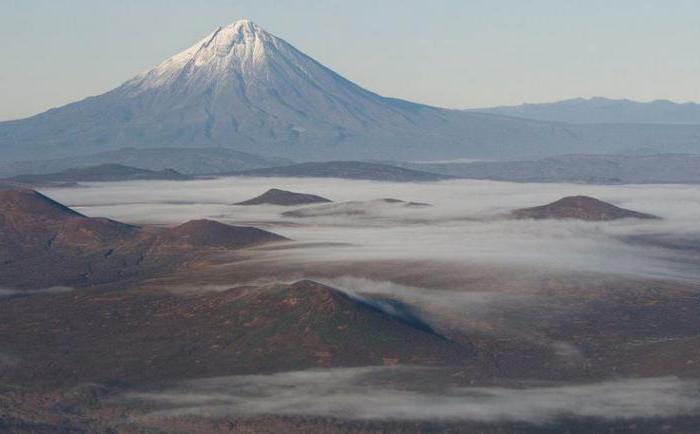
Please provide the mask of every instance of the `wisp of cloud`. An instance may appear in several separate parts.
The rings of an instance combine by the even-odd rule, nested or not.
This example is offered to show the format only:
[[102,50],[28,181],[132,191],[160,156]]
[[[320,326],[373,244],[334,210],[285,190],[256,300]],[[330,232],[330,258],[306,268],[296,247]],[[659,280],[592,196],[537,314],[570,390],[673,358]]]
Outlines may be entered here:
[[329,417],[356,420],[476,421],[483,422],[509,421],[542,424],[564,417],[596,418],[605,420],[683,416],[700,412],[700,382],[674,378],[633,379],[576,385],[516,388],[494,387],[449,387],[441,391],[423,391],[418,388],[393,388],[372,379],[398,371],[411,372],[416,376],[421,376],[421,369],[408,367],[364,367],[290,372],[268,375],[236,376],[189,381],[173,387],[153,392],[130,393],[123,397],[126,401],[145,406],[150,417],[198,416],[220,418],[232,416],[279,415],[295,415]]

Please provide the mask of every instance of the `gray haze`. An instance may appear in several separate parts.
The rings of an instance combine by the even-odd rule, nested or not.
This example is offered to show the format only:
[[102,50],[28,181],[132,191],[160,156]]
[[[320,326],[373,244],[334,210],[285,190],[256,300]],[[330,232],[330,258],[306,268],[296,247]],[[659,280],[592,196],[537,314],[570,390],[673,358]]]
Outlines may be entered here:
[[[463,180],[426,183],[410,183],[278,178],[231,178],[172,182],[162,181],[87,184],[89,188],[66,188],[45,190],[48,195],[90,216],[104,216],[131,223],[175,224],[198,218],[209,218],[228,223],[260,225],[300,243],[344,243],[346,247],[320,246],[266,252],[271,259],[306,261],[418,260],[480,265],[510,264],[514,266],[689,279],[698,278],[697,266],[683,259],[682,251],[626,242],[631,237],[644,237],[660,234],[689,242],[700,239],[697,220],[700,216],[700,187],[672,185],[587,186],[568,184],[524,184]],[[624,220],[611,222],[545,221],[513,220],[506,217],[511,209],[546,204],[567,195],[590,195],[623,207],[660,216],[660,221]],[[231,205],[256,196],[273,187],[319,195],[341,203],[338,213],[299,218],[282,216],[290,207],[262,206],[245,207]],[[372,200],[386,197],[429,203],[434,206],[416,208]],[[348,211],[342,202],[357,201]]]

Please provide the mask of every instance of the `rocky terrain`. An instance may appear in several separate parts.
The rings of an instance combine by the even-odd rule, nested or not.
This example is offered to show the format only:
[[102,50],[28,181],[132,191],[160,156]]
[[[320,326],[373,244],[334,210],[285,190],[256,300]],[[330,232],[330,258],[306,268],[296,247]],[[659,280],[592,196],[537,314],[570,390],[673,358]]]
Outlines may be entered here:
[[287,206],[311,204],[324,203],[328,203],[333,201],[317,195],[292,192],[274,188],[267,191],[261,195],[251,199],[234,204],[237,205],[262,205],[266,204],[271,205]]
[[583,196],[569,196],[546,205],[528,208],[513,210],[511,214],[517,218],[536,219],[573,219],[589,221],[607,221],[626,218],[649,219],[658,219],[658,217],[648,214],[622,208],[616,206],[591,197]]

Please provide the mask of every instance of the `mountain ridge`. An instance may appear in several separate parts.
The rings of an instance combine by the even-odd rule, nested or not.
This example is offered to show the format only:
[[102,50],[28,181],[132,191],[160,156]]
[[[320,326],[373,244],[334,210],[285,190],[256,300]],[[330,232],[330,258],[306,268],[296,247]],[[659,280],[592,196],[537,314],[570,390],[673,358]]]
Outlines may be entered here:
[[28,160],[9,162],[0,162],[0,172],[2,176],[32,175],[47,174],[66,170],[105,164],[119,164],[149,170],[158,171],[170,168],[184,174],[191,175],[213,174],[241,170],[245,170],[291,164],[291,160],[280,158],[267,158],[222,147],[206,148],[151,148],[139,149],[130,147],[70,157],[54,159]]
[[569,154],[533,160],[450,162],[399,163],[401,167],[464,178],[519,182],[569,182],[591,184],[663,184],[674,183],[695,184],[700,183],[700,154],[641,154],[637,155],[617,154]]
[[693,102],[680,103],[668,100],[660,99],[644,102],[624,98],[620,99],[615,99],[603,97],[593,97],[589,98],[576,98],[544,103],[525,103],[518,105],[469,109],[469,111],[519,117],[533,120],[584,124],[589,123],[641,123],[664,124],[700,124],[700,104]]
[[67,183],[88,182],[125,181],[132,180],[185,180],[194,179],[190,176],[182,174],[172,169],[166,169],[155,171],[133,167],[115,163],[106,163],[104,164],[68,169],[58,172],[43,174],[36,174],[20,175],[5,179],[7,181],[28,185],[47,185]]

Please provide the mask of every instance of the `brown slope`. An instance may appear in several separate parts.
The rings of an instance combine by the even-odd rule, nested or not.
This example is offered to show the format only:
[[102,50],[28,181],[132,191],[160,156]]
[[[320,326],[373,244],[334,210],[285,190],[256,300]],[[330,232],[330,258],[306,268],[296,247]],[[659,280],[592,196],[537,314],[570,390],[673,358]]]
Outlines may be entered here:
[[621,208],[606,202],[587,196],[570,196],[546,205],[536,207],[513,210],[511,214],[518,218],[531,219],[575,219],[589,221],[606,221],[627,218],[650,219],[657,219],[658,217],[652,215]]
[[61,219],[79,217],[84,217],[83,215],[53,200],[34,190],[8,187],[0,190],[0,212],[6,217],[19,214],[26,215],[31,215],[37,218],[50,219]]
[[[411,321],[384,312],[364,302],[332,288],[313,281],[304,280],[276,292],[270,292],[245,303],[246,308],[241,312],[242,319],[252,331],[243,342],[245,348],[273,348],[284,353],[288,368],[302,368],[312,366],[356,366],[391,363],[430,364],[460,363],[471,354],[469,350],[435,333],[419,320]],[[270,360],[260,360],[261,366],[268,364]]]
[[285,239],[278,235],[255,228],[230,226],[207,220],[192,221],[170,229],[153,231],[103,218],[88,218],[34,191],[5,189],[0,191],[0,286],[18,289],[41,288],[59,285],[78,287],[124,282],[131,279],[139,280],[157,274],[162,274],[198,255],[213,249],[234,249]]
[[154,241],[156,245],[174,247],[196,247],[239,248],[270,242],[288,240],[286,238],[270,232],[253,227],[237,226],[229,225],[206,219],[188,221],[183,224],[169,229],[159,234]]
[[191,378],[250,373],[273,372],[316,367],[353,366],[400,363],[438,365],[466,363],[473,355],[470,349],[384,313],[329,287],[310,281],[302,281],[289,286],[266,290],[238,289],[190,296],[124,291],[105,293],[66,293],[0,300],[0,338],[3,353],[12,356],[14,362],[0,370],[0,383],[38,387],[70,386],[87,382],[110,384],[143,384]]
[[125,245],[138,242],[144,235],[139,228],[107,219],[95,219],[86,217],[32,190],[0,190],[0,286],[15,288],[47,287],[57,285],[80,285],[92,280],[102,281],[106,271],[101,267],[114,262],[113,270],[106,274],[113,275],[119,272],[118,268],[127,268],[135,260],[112,254]]
[[237,205],[257,205],[266,204],[286,206],[320,203],[328,203],[332,201],[323,197],[311,194],[299,193],[292,192],[274,188],[267,191],[261,195],[245,201],[234,204]]

